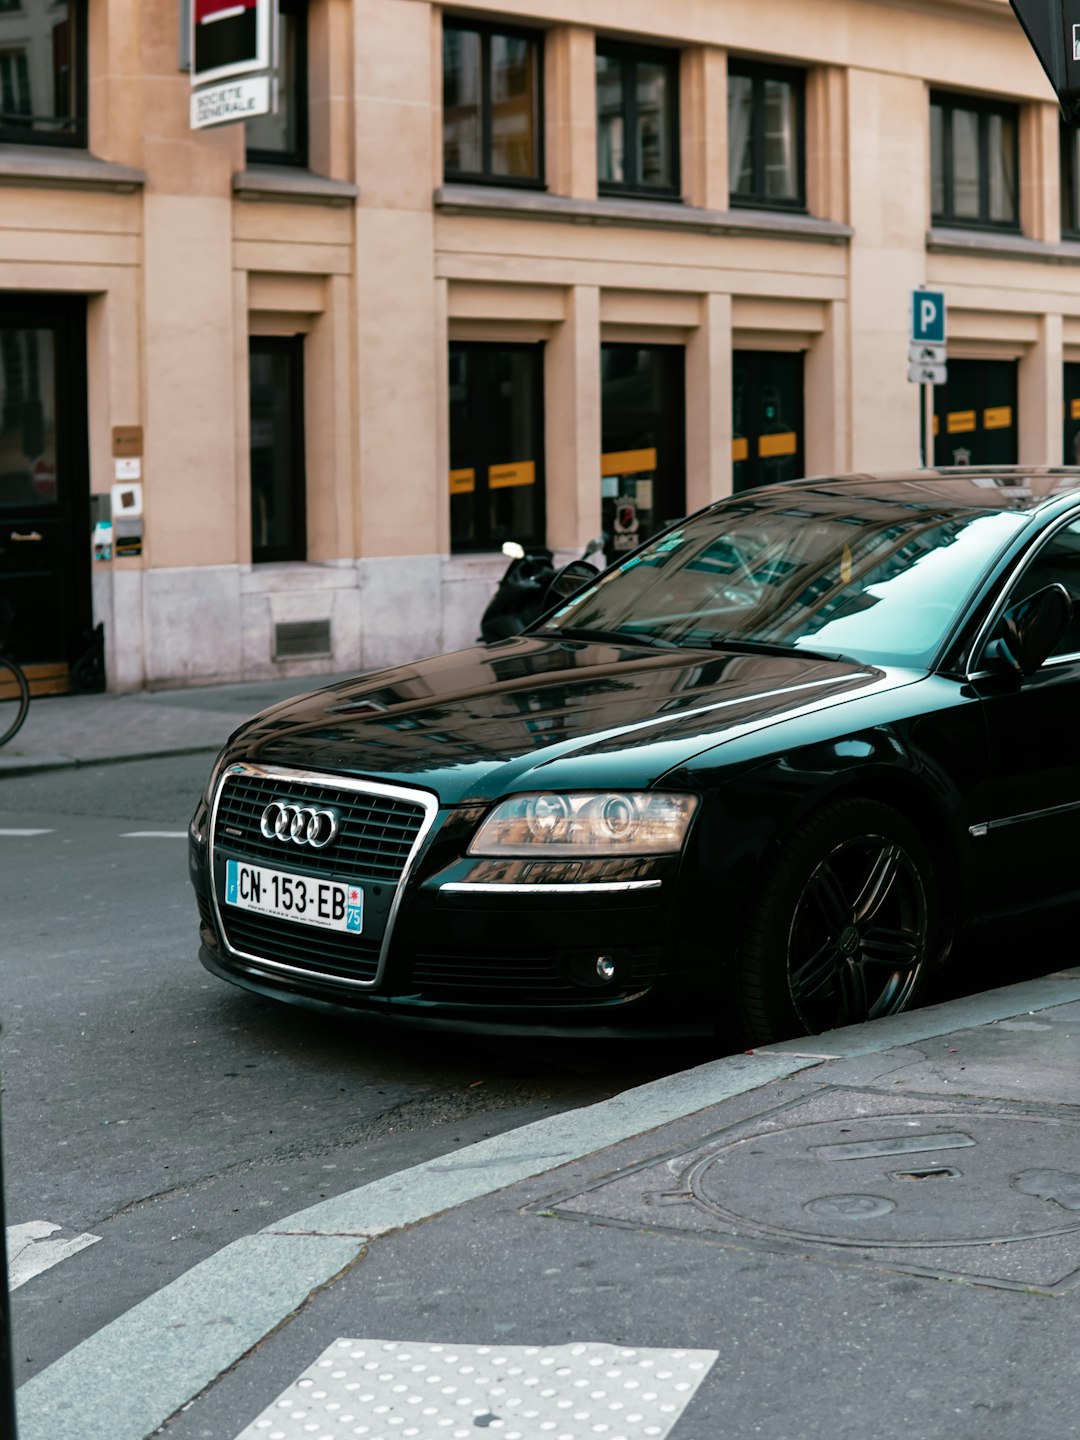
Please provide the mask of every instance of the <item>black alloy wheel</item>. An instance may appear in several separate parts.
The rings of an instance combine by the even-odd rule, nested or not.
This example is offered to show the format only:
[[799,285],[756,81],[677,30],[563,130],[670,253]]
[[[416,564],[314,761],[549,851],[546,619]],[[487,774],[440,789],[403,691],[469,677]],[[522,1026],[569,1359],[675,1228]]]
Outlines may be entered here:
[[899,1013],[913,1005],[935,954],[936,906],[931,859],[917,832],[903,816],[878,802],[851,796],[829,804],[795,827],[765,868],[739,948],[736,1001],[745,1039],[761,1044]]

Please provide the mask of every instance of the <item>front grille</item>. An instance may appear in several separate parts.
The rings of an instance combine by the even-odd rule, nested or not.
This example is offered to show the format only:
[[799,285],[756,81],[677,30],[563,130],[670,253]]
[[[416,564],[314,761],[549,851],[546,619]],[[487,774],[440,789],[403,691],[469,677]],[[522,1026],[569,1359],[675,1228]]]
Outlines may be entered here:
[[[286,965],[310,975],[370,984],[377,978],[387,914],[411,851],[429,815],[423,803],[408,798],[340,786],[329,780],[294,779],[289,775],[238,773],[225,776],[214,823],[214,851],[296,873],[338,878],[361,883],[369,890],[363,936],[264,916],[219,903],[219,914],[229,948],[246,956]],[[319,851],[263,836],[260,819],[271,799],[335,809],[340,831],[328,847]],[[215,883],[222,883],[220,870],[216,868]]]
[[[241,774],[227,776],[224,782],[215,825],[215,843],[242,857],[270,863],[277,867],[393,883],[398,881],[426,815],[422,805],[384,795],[340,789],[332,783],[296,782],[286,779]],[[260,828],[261,815],[272,798],[333,807],[340,819],[339,835],[326,850],[317,852],[262,836]]]
[[520,951],[502,949],[488,953],[421,952],[413,963],[413,981],[416,991],[426,999],[493,1004],[502,999],[514,1004],[546,1000],[555,1003],[599,1001],[645,988],[655,982],[659,966],[659,952],[651,948],[620,953],[624,967],[622,978],[611,990],[581,986],[573,981],[567,955],[543,951]]
[[377,974],[382,942],[362,937],[240,912],[230,908],[224,915],[228,940],[233,949],[287,965],[313,975],[371,982]]

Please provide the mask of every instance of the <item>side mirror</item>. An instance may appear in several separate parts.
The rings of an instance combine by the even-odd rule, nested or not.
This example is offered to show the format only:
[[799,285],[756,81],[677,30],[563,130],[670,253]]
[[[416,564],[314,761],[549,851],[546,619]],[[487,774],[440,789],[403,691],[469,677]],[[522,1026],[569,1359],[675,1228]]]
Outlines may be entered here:
[[986,649],[986,660],[1008,666],[1023,678],[1034,674],[1050,655],[1072,620],[1073,604],[1068,592],[1061,583],[1053,583],[1009,607],[1002,616],[994,637]]
[[544,600],[545,609],[548,609],[572,596],[589,584],[596,580],[598,572],[594,566],[584,560],[573,560],[557,571],[551,581]]

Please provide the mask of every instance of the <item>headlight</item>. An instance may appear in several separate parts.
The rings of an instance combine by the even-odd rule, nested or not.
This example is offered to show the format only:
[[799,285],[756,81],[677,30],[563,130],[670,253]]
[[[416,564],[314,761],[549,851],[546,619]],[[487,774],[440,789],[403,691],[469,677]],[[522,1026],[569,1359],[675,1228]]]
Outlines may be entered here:
[[698,803],[696,796],[647,792],[610,792],[594,794],[531,793],[501,802],[484,821],[469,847],[469,855],[498,856],[540,850],[549,857],[652,855],[678,852]]

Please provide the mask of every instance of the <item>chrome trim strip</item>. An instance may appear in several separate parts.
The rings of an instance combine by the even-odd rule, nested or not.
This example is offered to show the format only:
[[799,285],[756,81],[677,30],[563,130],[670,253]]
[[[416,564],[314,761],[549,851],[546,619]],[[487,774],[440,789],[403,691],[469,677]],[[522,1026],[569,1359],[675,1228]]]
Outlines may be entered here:
[[1029,812],[1003,817],[969,827],[970,833],[977,838],[991,832],[1033,821],[1045,819],[1052,816],[1080,810],[1080,802],[1074,801]]
[[456,882],[445,882],[439,887],[442,892],[502,894],[508,893],[527,894],[551,893],[558,894],[604,893],[634,891],[659,888],[663,882],[659,879],[621,882],[542,883]]
[[324,773],[238,762],[224,768],[219,776],[213,797],[209,833],[209,861],[211,897],[219,932],[227,953],[287,973],[319,978],[317,973],[236,949],[228,943],[217,894],[214,861],[217,819],[222,790],[226,779],[231,775],[244,774],[287,784],[311,784],[362,794],[375,794],[416,804],[424,810],[424,817],[399,877],[388,915],[375,975],[371,980],[325,977],[334,983],[358,989],[370,990],[379,984],[383,976],[390,942],[405,885],[420,850],[434,824],[440,806],[437,798],[430,792],[377,782],[335,777]]

